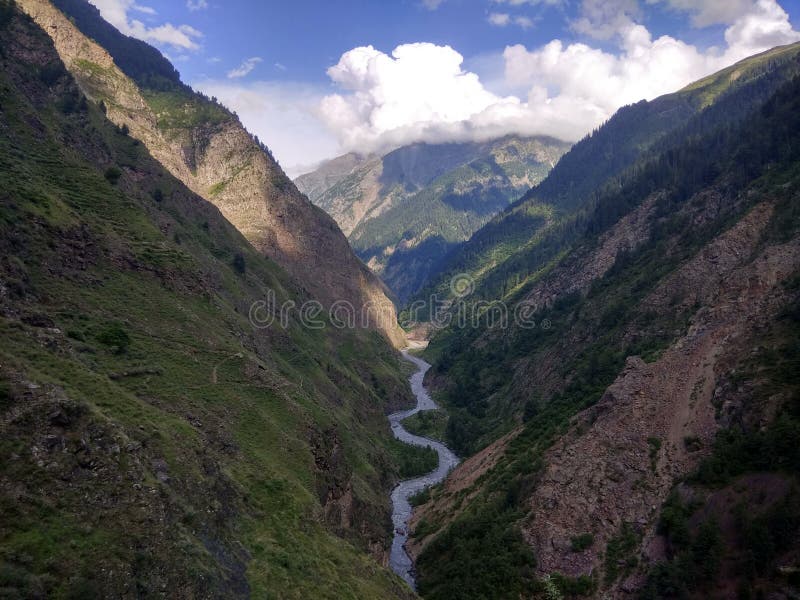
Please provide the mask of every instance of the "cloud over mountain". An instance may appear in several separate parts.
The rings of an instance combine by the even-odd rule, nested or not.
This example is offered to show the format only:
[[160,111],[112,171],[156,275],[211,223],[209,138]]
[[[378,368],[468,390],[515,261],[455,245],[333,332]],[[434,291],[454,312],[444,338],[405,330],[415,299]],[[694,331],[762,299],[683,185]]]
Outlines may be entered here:
[[637,21],[640,8],[634,0],[603,2],[584,0],[580,18],[573,23],[575,30],[592,29],[598,36],[614,39],[619,49],[617,54],[582,43],[567,44],[557,39],[533,50],[521,45],[508,46],[503,53],[506,83],[526,93],[499,97],[487,89],[476,74],[462,69],[463,57],[451,47],[425,43],[403,44],[387,54],[367,45],[346,52],[327,73],[341,91],[323,97],[319,109],[322,120],[346,150],[373,151],[419,141],[433,142],[487,139],[509,133],[550,135],[574,142],[613,114],[619,106],[667,93],[756,52],[799,40],[800,34],[792,28],[786,12],[773,0],[734,2],[735,6],[713,0],[690,4],[681,0],[667,0],[672,8],[690,11],[692,18],[702,23],[731,20],[725,32],[726,48],[702,49],[667,35],[656,38]]

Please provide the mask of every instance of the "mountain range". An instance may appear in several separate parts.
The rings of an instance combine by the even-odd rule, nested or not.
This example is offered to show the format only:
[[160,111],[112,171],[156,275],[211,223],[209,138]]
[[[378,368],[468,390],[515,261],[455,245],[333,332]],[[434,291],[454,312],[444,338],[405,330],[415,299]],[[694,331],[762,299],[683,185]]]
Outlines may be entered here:
[[534,185],[540,182],[570,145],[548,138],[524,138],[508,136],[497,140],[481,143],[416,144],[399,148],[383,156],[348,154],[324,163],[314,172],[298,177],[295,181],[300,191],[306,193],[310,200],[333,216],[347,235],[354,250],[403,302],[422,287],[447,254],[466,240],[492,217]]
[[[618,599],[795,598],[800,587],[800,44],[773,48],[660,98],[627,106],[578,143],[513,136],[482,142],[408,145],[382,155],[348,153],[291,182],[267,148],[220,102],[191,90],[159,51],[114,29],[87,0],[0,0],[0,532],[0,596],[12,598],[174,597],[187,598],[613,598]],[[432,472],[438,457],[432,449],[402,444],[393,437],[386,415],[410,407],[422,388],[397,350],[406,343],[391,297],[403,308],[399,321],[430,342],[421,354],[431,365],[423,380],[440,411],[419,412],[402,421],[410,432],[445,442],[462,460],[443,482],[414,495],[407,550],[415,565],[417,589],[412,589],[387,566],[395,532],[390,496],[399,481]],[[377,311],[384,319],[346,328],[325,310],[343,301]]]

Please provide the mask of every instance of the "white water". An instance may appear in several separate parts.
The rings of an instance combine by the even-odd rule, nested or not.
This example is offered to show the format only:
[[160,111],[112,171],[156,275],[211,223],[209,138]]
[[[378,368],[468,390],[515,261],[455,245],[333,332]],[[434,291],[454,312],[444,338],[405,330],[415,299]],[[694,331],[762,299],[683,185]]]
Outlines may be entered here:
[[404,547],[408,537],[408,524],[412,510],[408,499],[422,490],[443,480],[459,461],[453,452],[442,443],[409,433],[401,424],[404,419],[422,411],[434,410],[438,408],[423,385],[423,378],[431,365],[423,360],[403,352],[404,357],[416,365],[419,370],[410,377],[410,383],[418,404],[415,408],[391,414],[388,418],[394,435],[398,439],[411,445],[434,448],[438,455],[438,467],[432,472],[420,477],[400,482],[394,489],[391,495],[393,509],[392,516],[394,534],[389,563],[393,571],[415,588],[414,566]]

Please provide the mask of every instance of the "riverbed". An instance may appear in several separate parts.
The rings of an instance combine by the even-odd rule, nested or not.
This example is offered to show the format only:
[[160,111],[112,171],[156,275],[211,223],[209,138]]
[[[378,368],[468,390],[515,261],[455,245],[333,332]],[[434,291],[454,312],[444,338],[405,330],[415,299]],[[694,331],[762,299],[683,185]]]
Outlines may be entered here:
[[389,562],[391,568],[416,590],[414,566],[405,548],[408,537],[408,524],[411,516],[412,508],[408,499],[428,487],[441,482],[454,467],[458,464],[459,460],[449,448],[440,442],[409,433],[401,424],[403,420],[419,412],[439,409],[423,385],[423,379],[431,364],[404,351],[403,356],[419,368],[409,379],[417,403],[414,408],[392,414],[388,416],[394,437],[406,443],[417,446],[434,448],[438,455],[438,467],[432,472],[420,477],[402,481],[394,489],[391,494],[394,535]]

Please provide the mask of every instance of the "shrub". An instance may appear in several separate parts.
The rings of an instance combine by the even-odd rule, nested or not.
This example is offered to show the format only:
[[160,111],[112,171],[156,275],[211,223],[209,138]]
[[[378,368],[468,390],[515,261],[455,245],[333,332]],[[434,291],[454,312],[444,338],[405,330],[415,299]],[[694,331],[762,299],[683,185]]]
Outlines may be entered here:
[[233,258],[232,265],[235,271],[240,274],[244,274],[246,270],[246,262],[244,257],[241,253],[237,253]]
[[10,385],[7,381],[0,379],[0,410],[4,410],[11,404],[12,394]]
[[112,324],[99,333],[96,338],[98,342],[110,348],[116,354],[123,354],[127,351],[131,344],[131,340],[128,334],[122,326],[118,324]]
[[107,169],[104,174],[105,178],[113,185],[117,184],[123,172],[116,166],[112,166]]
[[590,596],[596,591],[596,582],[590,576],[584,575],[573,577],[566,576],[559,573],[555,573],[550,577],[560,592],[564,595],[569,597],[580,596]]
[[571,543],[571,548],[573,552],[580,552],[587,549],[593,545],[594,541],[593,535],[590,533],[585,533],[572,537],[570,541]]
[[627,575],[638,563],[638,559],[635,555],[638,545],[640,537],[636,532],[631,524],[624,522],[618,535],[610,540],[607,547],[605,559],[605,580],[606,584],[612,584],[621,576]]
[[430,488],[425,488],[409,498],[409,502],[412,507],[416,507],[426,503],[430,498]]

